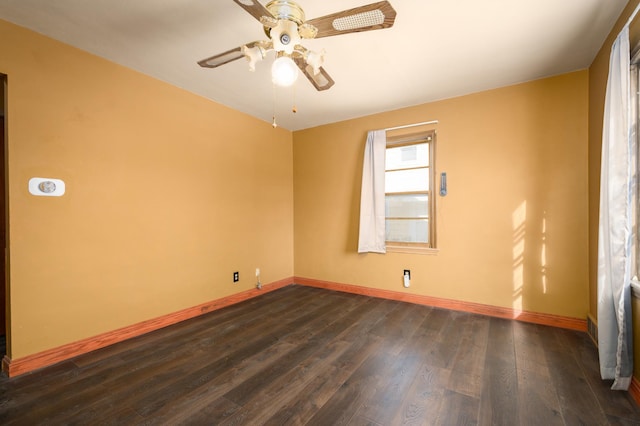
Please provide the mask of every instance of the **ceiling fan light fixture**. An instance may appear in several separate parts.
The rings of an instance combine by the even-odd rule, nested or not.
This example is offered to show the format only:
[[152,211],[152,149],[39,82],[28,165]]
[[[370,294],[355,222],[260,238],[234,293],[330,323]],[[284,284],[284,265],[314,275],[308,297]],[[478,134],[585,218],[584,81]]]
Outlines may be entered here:
[[250,47],[245,44],[242,48],[242,52],[249,63],[249,71],[255,71],[255,66],[257,62],[265,58],[266,54],[266,50],[259,45],[257,45]]
[[319,53],[310,50],[305,53],[304,58],[307,64],[312,67],[314,76],[319,73],[320,69],[324,63],[325,50],[324,49]]
[[393,26],[396,16],[396,12],[387,0],[377,2],[337,12],[306,21],[304,10],[293,0],[270,0],[264,7],[259,0],[232,0],[263,25],[263,30],[269,40],[255,41],[196,62],[202,67],[215,68],[244,57],[248,60],[250,69],[254,70],[257,62],[265,58],[268,52],[275,50],[276,58],[272,66],[272,82],[280,86],[289,86],[296,82],[299,70],[318,91],[325,91],[334,85],[334,81],[324,68],[324,50],[319,53],[313,52],[303,46],[302,40],[389,28]]
[[301,40],[298,31],[298,27],[296,23],[292,21],[280,20],[275,28],[271,28],[271,37],[274,49],[278,52],[283,51],[290,55],[294,50],[295,46],[299,44]]
[[294,61],[289,56],[283,55],[278,57],[277,57],[272,66],[272,79],[273,83],[279,86],[286,87],[291,86],[297,80],[298,74],[298,68]]

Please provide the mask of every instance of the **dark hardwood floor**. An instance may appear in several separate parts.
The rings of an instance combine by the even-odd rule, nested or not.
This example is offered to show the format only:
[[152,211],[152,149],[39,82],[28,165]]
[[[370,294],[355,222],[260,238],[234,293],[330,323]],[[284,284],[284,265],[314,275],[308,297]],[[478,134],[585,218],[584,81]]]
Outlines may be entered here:
[[599,380],[597,351],[584,333],[299,286],[290,286],[262,296],[14,379],[0,377],[0,425],[188,424],[245,425],[249,424],[372,425],[432,424],[443,425],[640,425],[640,410],[627,393],[610,391],[611,382]]

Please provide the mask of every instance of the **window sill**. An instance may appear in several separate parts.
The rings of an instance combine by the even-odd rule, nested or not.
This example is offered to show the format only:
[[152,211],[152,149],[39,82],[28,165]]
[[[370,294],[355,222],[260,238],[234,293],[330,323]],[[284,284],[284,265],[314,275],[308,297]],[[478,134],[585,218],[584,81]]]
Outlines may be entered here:
[[406,246],[387,244],[386,247],[386,253],[405,253],[409,254],[432,255],[436,255],[439,253],[439,249],[435,248],[423,247],[418,247]]

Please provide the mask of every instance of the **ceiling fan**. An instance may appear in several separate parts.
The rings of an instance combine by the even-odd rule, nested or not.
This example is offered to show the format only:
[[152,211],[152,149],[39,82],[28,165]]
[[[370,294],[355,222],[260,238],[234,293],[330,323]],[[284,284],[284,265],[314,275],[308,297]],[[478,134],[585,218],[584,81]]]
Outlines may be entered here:
[[273,0],[264,6],[256,0],[233,0],[262,24],[269,40],[254,41],[227,51],[199,61],[201,67],[214,68],[244,57],[249,61],[249,67],[252,72],[257,62],[265,58],[268,51],[275,50],[276,58],[272,66],[272,78],[275,84],[282,86],[292,85],[297,77],[299,68],[318,91],[327,90],[335,83],[322,66],[324,59],[324,51],[318,53],[305,48],[301,43],[303,39],[309,39],[388,28],[394,24],[396,12],[387,0],[342,11],[306,21],[303,9],[295,1]]

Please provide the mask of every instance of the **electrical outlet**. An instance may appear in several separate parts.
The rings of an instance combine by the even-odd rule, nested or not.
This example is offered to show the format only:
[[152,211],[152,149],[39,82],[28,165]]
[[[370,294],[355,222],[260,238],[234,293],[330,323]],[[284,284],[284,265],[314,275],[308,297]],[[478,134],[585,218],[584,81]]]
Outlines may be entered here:
[[239,280],[239,271],[238,273],[237,271],[233,273],[233,282],[238,282]]
[[403,275],[403,286],[406,288],[410,287],[410,270],[404,270]]

